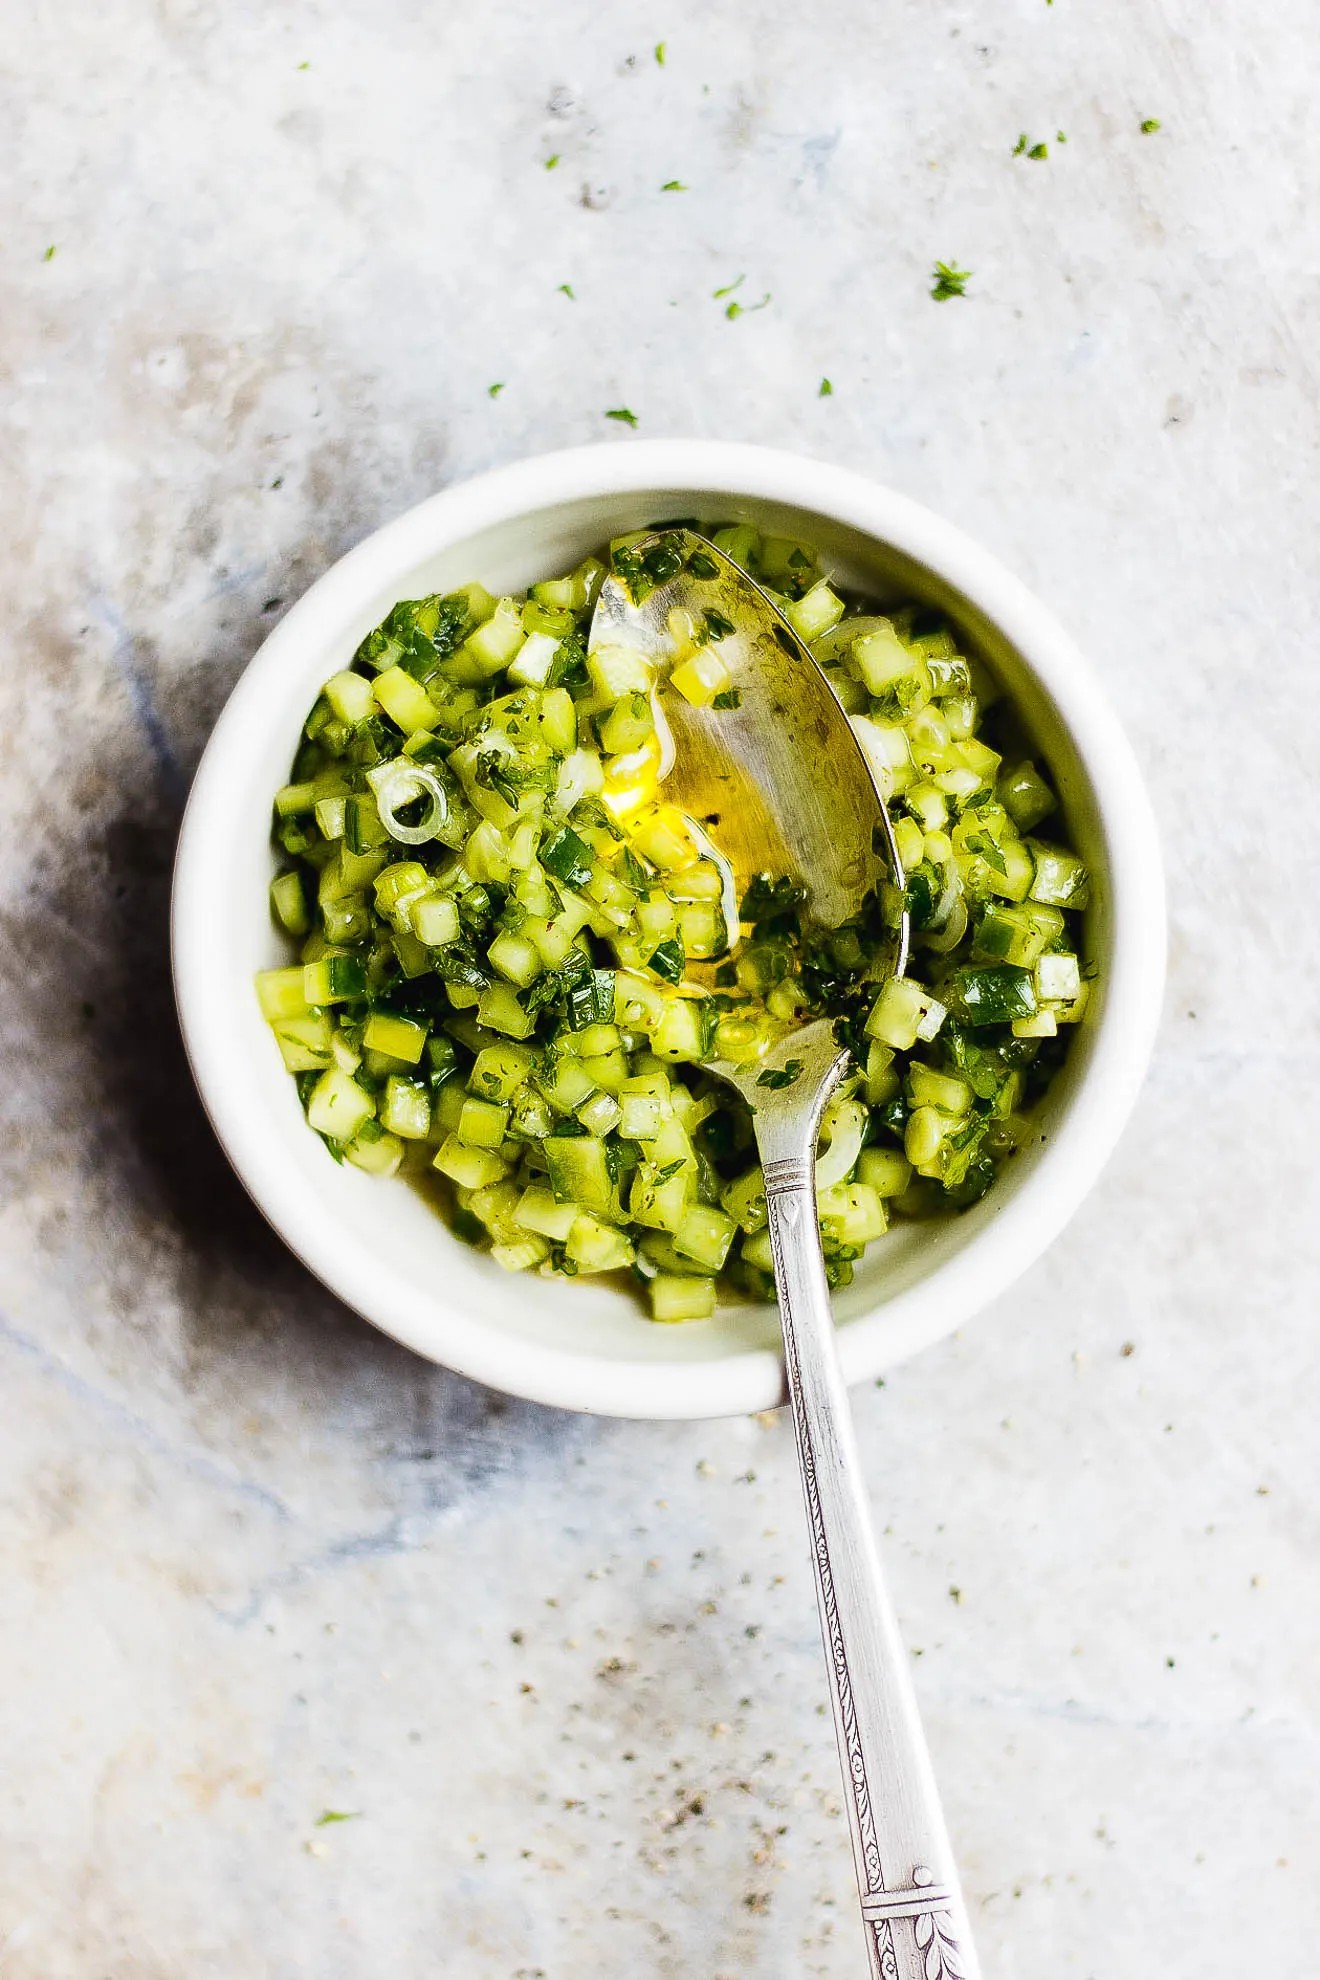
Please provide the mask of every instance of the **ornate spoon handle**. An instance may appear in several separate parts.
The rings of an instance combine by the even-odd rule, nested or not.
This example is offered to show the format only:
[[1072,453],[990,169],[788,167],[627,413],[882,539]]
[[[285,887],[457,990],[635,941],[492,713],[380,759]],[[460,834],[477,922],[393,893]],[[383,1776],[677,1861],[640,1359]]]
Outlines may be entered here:
[[981,1980],[901,1640],[881,1574],[836,1345],[815,1206],[814,1149],[821,1106],[847,1055],[826,1070],[810,1105],[758,1105],[756,1119],[785,1348],[788,1394],[794,1423],[811,1538],[819,1608],[868,1949],[873,1980]]

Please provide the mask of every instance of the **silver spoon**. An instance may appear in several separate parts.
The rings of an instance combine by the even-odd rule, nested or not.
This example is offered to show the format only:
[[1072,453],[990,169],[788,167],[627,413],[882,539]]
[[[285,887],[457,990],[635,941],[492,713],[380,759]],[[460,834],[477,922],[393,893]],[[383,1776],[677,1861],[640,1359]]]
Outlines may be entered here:
[[[750,1106],[763,1169],[790,1403],[810,1530],[818,1600],[870,1967],[875,1980],[979,1980],[979,1969],[895,1617],[882,1578],[834,1332],[816,1210],[815,1151],[824,1105],[850,1062],[824,1019],[796,1029],[750,1068],[717,1061],[704,1068],[736,1089]],[[679,528],[640,542],[660,580],[639,602],[614,575],[605,580],[592,622],[590,649],[629,644],[662,669],[674,649],[669,614],[679,608],[723,632],[716,649],[737,691],[734,706],[695,708],[676,693],[662,699],[675,750],[663,795],[710,835],[742,886],[755,873],[792,874],[806,889],[810,914],[830,928],[857,915],[869,890],[901,871],[888,816],[846,712],[808,651],[770,599],[732,562],[702,538]],[[782,1087],[762,1085],[759,1076],[797,1061],[801,1071]],[[892,973],[901,973],[906,961],[906,920],[894,934]]]

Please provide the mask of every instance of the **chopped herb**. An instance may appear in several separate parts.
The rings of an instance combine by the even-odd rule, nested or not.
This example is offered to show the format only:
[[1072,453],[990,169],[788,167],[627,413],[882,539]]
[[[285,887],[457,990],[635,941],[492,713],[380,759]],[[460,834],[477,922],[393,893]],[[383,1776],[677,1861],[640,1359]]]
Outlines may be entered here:
[[972,271],[959,270],[955,265],[936,261],[933,272],[934,282],[929,294],[936,300],[941,301],[965,295],[967,282],[971,277]]
[[556,153],[548,157],[544,162],[544,169],[548,171],[557,167],[561,159],[561,154]]
[[570,300],[576,300],[575,292],[570,284],[566,282],[558,285],[557,292],[562,293]]
[[654,59],[659,66],[665,66],[666,42],[660,41],[655,45],[654,52]]
[[331,1809],[326,1809],[317,1819],[314,1826],[318,1828],[355,1819],[360,1819],[361,1811],[343,1811]]
[[657,1188],[682,1170],[686,1164],[682,1157],[665,1164],[649,1178],[651,1188]]
[[44,262],[50,262],[54,257],[57,251],[56,245],[50,245],[45,251],[43,258]]
[[745,313],[754,313],[767,307],[772,300],[770,292],[766,292],[759,303],[755,305],[745,306],[733,301],[728,303],[724,312],[728,320],[733,321]]
[[1162,127],[1160,119],[1148,118],[1141,122],[1139,131],[1143,134],[1152,134],[1159,131]]
[[713,699],[712,706],[717,709],[735,709],[739,707],[742,699],[740,690],[733,688],[720,691]]
[[1013,149],[1012,155],[1016,156],[1021,155],[1026,152],[1028,145],[1028,134],[1022,131]]
[[649,958],[649,966],[655,974],[672,984],[678,983],[683,975],[685,964],[685,953],[681,944],[674,937],[661,942]]
[[1066,134],[1062,129],[1056,130],[1056,143],[1063,144],[1068,142]]
[[695,551],[688,561],[688,568],[692,575],[700,580],[707,581],[718,576],[718,566],[713,558],[703,551]]
[[1002,875],[1006,875],[1007,869],[1002,852],[988,833],[976,832],[967,835],[965,842],[967,850],[979,855],[993,868]]
[[671,191],[686,191],[689,189],[687,185],[676,179],[672,179],[662,185],[661,190],[666,192]]
[[504,388],[504,381],[491,384],[488,388],[488,396],[492,399],[497,398]]
[[540,853],[541,864],[554,878],[570,888],[582,887],[591,878],[593,867],[591,850],[570,826],[566,825],[541,845]]
[[713,292],[713,299],[720,299],[733,293],[739,288],[745,279],[745,275],[741,274],[734,282]]
[[707,610],[704,615],[705,632],[709,639],[718,642],[734,632],[735,628],[732,622],[721,614],[715,611]]
[[831,380],[827,377],[822,377],[818,390],[818,397],[832,396],[834,390]]
[[1047,144],[1042,141],[1032,146],[1026,154],[1029,159],[1036,160],[1045,160],[1048,156]]
[[635,429],[639,423],[638,416],[628,408],[617,408],[606,411],[604,415],[606,418],[624,423]]
[[776,1090],[785,1088],[794,1083],[803,1071],[803,1062],[791,1058],[782,1069],[768,1069],[759,1075],[756,1082],[758,1086]]
[[298,72],[300,72],[309,70],[311,65],[309,61],[303,61],[297,65]]

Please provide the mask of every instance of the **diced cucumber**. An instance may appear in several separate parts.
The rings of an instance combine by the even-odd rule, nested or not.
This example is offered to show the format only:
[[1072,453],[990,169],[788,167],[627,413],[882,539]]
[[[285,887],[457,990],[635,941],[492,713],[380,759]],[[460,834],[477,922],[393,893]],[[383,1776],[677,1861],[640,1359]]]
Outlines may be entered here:
[[825,580],[820,580],[797,601],[788,601],[783,608],[785,615],[803,640],[809,642],[820,637],[838,623],[844,612],[844,603]]
[[463,1142],[456,1134],[449,1134],[434,1158],[433,1167],[464,1188],[475,1189],[500,1179],[508,1173],[508,1166],[495,1151]]
[[361,1133],[346,1145],[344,1152],[349,1162],[369,1174],[379,1177],[388,1177],[397,1173],[405,1153],[403,1143],[395,1134],[378,1131],[369,1135],[366,1130],[377,1127],[374,1122],[368,1122]]
[[507,984],[490,984],[480,994],[476,1005],[478,1021],[484,1026],[518,1040],[530,1037],[535,1027],[535,1020],[521,1005],[513,988]]
[[382,710],[407,736],[434,729],[440,718],[437,705],[419,684],[401,668],[395,666],[378,675],[372,685],[373,696]]
[[308,1123],[319,1133],[340,1142],[350,1141],[365,1122],[375,1114],[375,1103],[371,1095],[350,1076],[336,1069],[329,1069],[318,1080],[307,1102]]
[[907,1069],[914,1104],[934,1106],[952,1115],[963,1115],[970,1110],[973,1097],[971,1088],[960,1078],[942,1072],[914,1060]]
[[1071,1002],[1080,994],[1081,986],[1080,966],[1076,955],[1056,952],[1041,955],[1035,966],[1035,984],[1038,998],[1043,1001]]
[[363,1043],[367,1049],[384,1053],[413,1066],[420,1061],[428,1036],[428,1026],[415,1020],[376,1010],[367,1019],[363,1034]]
[[262,1014],[270,1023],[306,1015],[313,1001],[306,995],[306,968],[301,966],[259,972],[255,979],[258,1001]]
[[579,1204],[572,1200],[560,1201],[551,1190],[540,1185],[530,1185],[523,1193],[513,1214],[513,1221],[526,1231],[540,1234],[558,1243],[565,1242],[576,1220],[582,1212]]
[[424,1083],[393,1074],[387,1079],[384,1098],[380,1113],[381,1124],[391,1133],[404,1139],[423,1140],[428,1138],[431,1126],[431,1096]]
[[469,1097],[462,1107],[457,1126],[457,1135],[459,1140],[473,1147],[498,1150],[502,1145],[506,1135],[510,1111],[508,1107]]
[[820,1195],[817,1206],[824,1238],[833,1245],[860,1248],[884,1235],[888,1220],[883,1199],[875,1189],[863,1181],[836,1183]]
[[477,1055],[468,1082],[470,1091],[478,1097],[496,1102],[510,1101],[528,1077],[535,1062],[535,1055],[526,1048],[512,1043],[499,1043],[484,1047]]
[[657,1274],[649,1283],[652,1319],[659,1323],[672,1324],[711,1318],[716,1309],[716,1286],[713,1278]]
[[373,712],[375,701],[372,682],[360,674],[346,670],[337,673],[326,682],[322,691],[337,717],[351,727],[366,720]]
[[296,872],[286,872],[272,881],[270,887],[270,898],[273,915],[286,932],[295,937],[305,936],[311,928],[311,919],[301,876]]
[[489,677],[507,668],[523,646],[525,638],[520,609],[512,597],[500,599],[491,615],[470,636],[461,650],[475,665],[481,677]]
[[618,645],[602,645],[589,654],[587,664],[593,686],[604,702],[613,703],[633,694],[649,694],[654,679],[652,665],[638,648]]
[[858,1180],[869,1186],[880,1197],[885,1199],[901,1196],[911,1184],[912,1166],[905,1154],[891,1148],[870,1147],[863,1150],[858,1162]]
[[1032,761],[1026,760],[1001,774],[997,788],[1000,801],[1021,833],[1029,832],[1056,808],[1056,799]]
[[726,1211],[744,1233],[750,1234],[765,1227],[767,1216],[764,1176],[761,1167],[757,1165],[732,1181],[724,1189],[721,1200]]
[[633,1262],[634,1247],[619,1229],[584,1212],[576,1216],[565,1245],[565,1252],[582,1273],[606,1272],[625,1268]]
[[308,1004],[322,1005],[358,999],[366,995],[367,981],[364,966],[357,956],[336,954],[305,964],[302,971],[304,995]]
[[692,1202],[672,1237],[676,1250],[716,1274],[722,1269],[735,1233],[738,1227],[732,1216],[710,1205]]
[[452,897],[440,895],[428,895],[414,902],[411,911],[412,932],[427,947],[442,947],[459,939],[461,925],[458,908]]
[[291,1017],[273,1021],[273,1029],[287,1070],[294,1073],[328,1068],[334,1061],[334,1033],[331,1019],[325,1011],[315,1011],[301,1017]]
[[1034,902],[1061,908],[1082,909],[1089,903],[1089,876],[1084,861],[1062,848],[1046,845],[1034,839],[1025,842],[1035,862],[1035,871],[1030,890],[1030,899]]
[[552,1135],[542,1144],[552,1191],[560,1201],[574,1201],[595,1214],[609,1218],[616,1202],[603,1142],[593,1135],[583,1134],[572,1136]]
[[897,1050],[909,1051],[919,1038],[928,1041],[937,1034],[946,1014],[945,1006],[922,986],[910,978],[891,978],[884,986],[874,1004],[865,1024],[866,1034]]

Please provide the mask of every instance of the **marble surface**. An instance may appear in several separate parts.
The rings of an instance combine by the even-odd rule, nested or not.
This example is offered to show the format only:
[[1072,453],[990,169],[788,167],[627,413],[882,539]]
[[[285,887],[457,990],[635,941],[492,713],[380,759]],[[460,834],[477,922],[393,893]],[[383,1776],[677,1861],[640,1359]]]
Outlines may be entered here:
[[[0,1224],[0,1972],[5,1980],[574,1979],[617,1972],[739,1980],[863,1971],[789,1440],[782,1420],[639,1428],[514,1404],[409,1358],[335,1304],[270,1237],[222,1165],[191,1092],[172,1023],[165,943],[169,858],[188,775],[231,681],[284,606],[352,542],[433,488],[535,449],[630,434],[601,415],[626,404],[646,435],[704,433],[798,447],[888,479],[978,534],[1057,607],[1102,668],[1153,785],[1171,881],[1172,973],[1161,1048],[1137,1116],[1101,1187],[1042,1264],[964,1334],[855,1398],[868,1473],[989,1980],[1193,1980],[1312,1970],[1320,1910],[1320,1442],[1315,1435],[1317,930],[1300,853],[1316,792],[1317,54],[1311,9],[1283,0],[1265,32],[1246,0],[822,5],[379,0],[370,8],[73,0],[6,23],[0,333],[6,466],[0,536],[3,1112]],[[973,270],[966,301],[928,299],[936,257]],[[712,292],[737,279],[762,310],[730,322]],[[1049,158],[1011,156],[1023,128]]]

